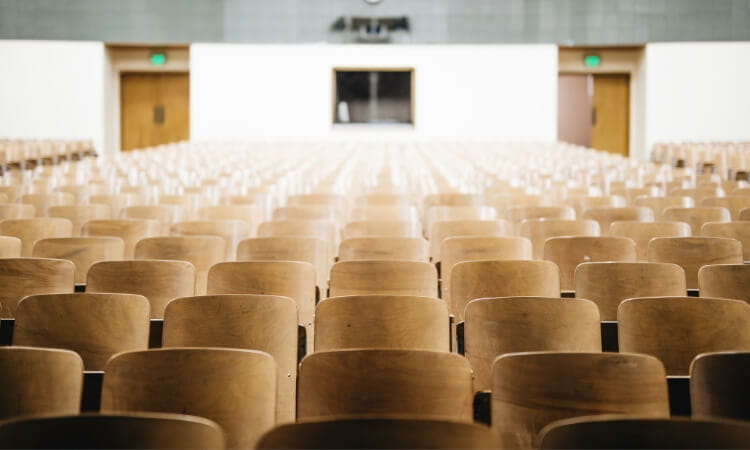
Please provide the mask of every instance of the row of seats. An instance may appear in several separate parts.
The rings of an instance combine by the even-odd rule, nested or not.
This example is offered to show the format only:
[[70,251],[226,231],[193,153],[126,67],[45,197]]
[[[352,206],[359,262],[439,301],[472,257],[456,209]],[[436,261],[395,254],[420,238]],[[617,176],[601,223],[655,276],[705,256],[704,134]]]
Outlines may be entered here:
[[22,169],[31,168],[45,164],[56,164],[61,161],[68,160],[78,160],[95,154],[94,146],[91,140],[32,139],[16,139],[0,138],[0,165],[5,170],[9,167]]

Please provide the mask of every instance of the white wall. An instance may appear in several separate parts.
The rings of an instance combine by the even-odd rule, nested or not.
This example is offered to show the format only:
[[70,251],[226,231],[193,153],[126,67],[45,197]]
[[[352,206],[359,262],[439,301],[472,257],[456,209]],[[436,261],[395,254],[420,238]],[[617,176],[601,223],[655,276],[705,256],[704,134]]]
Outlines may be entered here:
[[93,139],[97,149],[101,149],[103,142],[103,111],[104,47],[102,43],[85,42],[31,41],[0,40],[0,130],[0,137],[24,137]]
[[[332,127],[333,67],[413,67],[415,75],[414,129],[396,132],[400,137],[421,138],[531,140],[556,140],[557,64],[557,47],[552,45],[453,45],[391,46],[369,45],[257,45],[195,44],[191,47],[191,138],[199,140],[212,139],[289,139],[312,138],[324,139],[368,135],[362,128]],[[378,130],[377,136],[388,136],[388,131]]]
[[653,143],[658,141],[715,140],[750,140],[750,43],[746,42],[731,43],[679,43],[649,44],[646,48],[646,120],[647,148],[651,149]]

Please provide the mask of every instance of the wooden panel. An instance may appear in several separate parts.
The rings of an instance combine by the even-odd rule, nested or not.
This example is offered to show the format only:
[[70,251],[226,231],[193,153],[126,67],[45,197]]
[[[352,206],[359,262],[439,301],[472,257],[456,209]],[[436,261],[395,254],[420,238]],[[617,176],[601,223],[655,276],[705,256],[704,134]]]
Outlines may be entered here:
[[591,131],[591,147],[627,156],[629,152],[629,86],[630,78],[628,74],[603,74],[594,76],[594,85],[593,106],[594,110],[593,125]]
[[558,81],[558,140],[582,146],[589,146],[591,137],[591,113],[592,101],[590,87],[591,75],[583,74],[559,74]]
[[[129,150],[189,139],[189,75],[185,73],[124,73],[121,78],[121,150]],[[154,112],[158,108],[163,108],[162,121],[157,120],[159,115]]]

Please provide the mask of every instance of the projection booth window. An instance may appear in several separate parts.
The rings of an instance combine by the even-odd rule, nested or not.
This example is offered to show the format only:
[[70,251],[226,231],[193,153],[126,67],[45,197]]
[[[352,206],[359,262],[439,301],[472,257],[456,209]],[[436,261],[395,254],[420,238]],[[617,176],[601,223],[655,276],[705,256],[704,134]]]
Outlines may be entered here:
[[412,106],[413,102],[413,69],[388,70],[368,69],[335,69],[334,74],[335,89],[334,114],[334,122],[338,124],[413,124]]

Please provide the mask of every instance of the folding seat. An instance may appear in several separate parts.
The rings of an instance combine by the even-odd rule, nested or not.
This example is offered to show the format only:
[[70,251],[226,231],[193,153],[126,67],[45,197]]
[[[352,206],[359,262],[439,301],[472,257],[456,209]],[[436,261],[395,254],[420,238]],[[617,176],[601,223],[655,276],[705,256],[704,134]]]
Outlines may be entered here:
[[698,280],[701,297],[714,297],[750,301],[750,292],[747,290],[750,285],[750,265],[742,264],[713,264],[702,266],[698,273]]
[[494,260],[463,261],[455,265],[451,271],[451,278],[450,311],[455,317],[457,322],[464,321],[464,310],[469,302],[479,298],[529,296],[544,297],[560,297],[559,269],[556,264],[548,261]]
[[650,241],[647,254],[649,262],[666,262],[680,265],[685,270],[687,289],[698,289],[698,271],[702,266],[710,264],[743,264],[743,253],[742,244],[735,239],[712,237],[672,237],[670,238],[655,238]]
[[313,319],[315,304],[315,272],[313,266],[307,262],[287,261],[238,261],[220,263],[213,266],[208,273],[208,282],[207,291],[208,295],[225,294],[248,294],[284,296],[293,299],[297,305],[299,321],[307,328],[308,348],[312,348],[313,326]]
[[690,367],[690,394],[692,417],[705,419],[714,418],[721,418],[746,421],[750,420],[750,404],[747,400],[750,393],[747,381],[750,376],[750,352],[729,351],[700,354],[694,358]]
[[8,219],[0,222],[0,235],[17,237],[21,240],[22,244],[21,256],[30,257],[35,243],[40,239],[70,237],[72,236],[72,224],[68,219],[58,218],[53,218],[39,217],[31,219]]
[[686,196],[692,198],[694,202],[694,205],[700,207],[706,198],[725,196],[725,191],[721,188],[713,186],[704,186],[702,187],[690,188],[674,189],[670,190],[669,195],[672,196]]
[[445,206],[483,206],[483,196],[476,194],[454,193],[438,193],[436,194],[430,194],[425,196],[423,200],[423,206],[425,210],[432,206],[436,206],[440,205]]
[[187,261],[165,260],[123,260],[121,261],[103,261],[95,263],[88,270],[86,281],[86,292],[93,293],[103,293],[110,292],[142,295],[148,299],[150,306],[150,319],[163,319],[164,310],[169,301],[176,298],[193,296],[195,287],[195,267]]
[[172,205],[132,205],[121,210],[121,217],[124,219],[145,219],[157,221],[161,225],[160,234],[164,236],[169,235],[170,229],[173,223],[181,221],[183,215],[181,210],[178,206]]
[[636,262],[636,254],[635,243],[629,238],[610,236],[572,236],[570,237],[557,237],[546,239],[544,246],[544,259],[555,263],[559,267],[561,291],[570,291],[574,289],[574,274],[577,266],[582,263],[589,262],[615,261],[622,262]]
[[22,194],[22,185],[9,185],[7,186],[0,186],[0,193],[6,195],[6,199],[4,203],[15,204],[20,198]]
[[320,291],[320,297],[324,296],[328,287],[328,275],[330,267],[330,259],[328,255],[328,248],[325,241],[311,237],[289,236],[279,236],[275,237],[269,237],[245,239],[239,243],[237,250],[237,261],[248,261],[295,261],[311,263],[315,269],[316,284]]
[[345,224],[342,230],[342,239],[362,237],[385,236],[410,237],[422,237],[421,226],[416,222],[389,220],[379,221],[368,220],[364,221],[352,221]]
[[31,256],[39,258],[67,259],[75,264],[75,284],[82,284],[86,282],[86,276],[89,269],[97,261],[120,260],[124,258],[124,243],[122,239],[115,237],[67,237],[65,238],[50,238],[38,240],[34,246]]
[[366,449],[374,448],[389,449],[488,449],[495,448],[494,439],[488,427],[481,425],[455,421],[409,418],[355,418],[349,419],[314,420],[291,424],[280,425],[265,434],[258,443],[258,449],[331,449],[335,448]]
[[667,418],[619,417],[602,415],[567,419],[555,422],[544,428],[538,438],[538,446],[542,449],[618,449],[622,448],[637,449],[680,449],[731,448],[741,449],[750,447],[750,424],[736,421],[724,421],[679,417]]
[[607,196],[596,196],[585,195],[581,196],[570,196],[565,200],[565,204],[574,208],[578,218],[587,210],[601,208],[615,208],[626,207],[627,203],[626,199],[624,197],[615,195]]
[[500,217],[504,217],[510,208],[515,207],[525,207],[538,206],[543,203],[543,199],[541,195],[520,193],[518,194],[489,194],[485,195],[484,205],[494,207]]
[[667,221],[679,221],[688,223],[691,228],[692,235],[696,236],[700,235],[702,225],[709,222],[729,222],[731,218],[729,211],[725,208],[716,206],[712,207],[706,206],[701,207],[683,208],[668,208],[663,211],[662,220]]
[[327,243],[328,249],[328,256],[332,262],[337,254],[338,239],[336,226],[332,222],[320,220],[274,220],[261,223],[258,228],[258,237],[298,236],[301,237],[311,237],[320,239]]
[[74,276],[75,268],[72,262],[65,260],[37,258],[1,258],[0,263],[0,284],[3,288],[0,292],[0,306],[2,310],[2,317],[14,318],[18,302],[27,295],[55,293],[72,293],[74,289]]
[[130,412],[121,414],[88,414],[22,418],[0,424],[0,448],[81,448],[133,448],[144,449],[187,448],[208,450],[225,448],[224,433],[216,423],[204,418],[182,414],[150,413],[141,413]]
[[333,223],[339,223],[342,218],[334,206],[320,205],[300,205],[296,206],[289,206],[277,208],[272,212],[272,220],[276,221],[283,220],[318,220],[329,221]]
[[701,232],[701,236],[732,238],[742,242],[743,252],[743,261],[750,261],[750,223],[739,221],[734,221],[732,222],[709,222],[702,225]]
[[158,199],[158,205],[171,205],[177,208],[181,213],[180,217],[175,217],[174,222],[193,220],[196,218],[198,209],[202,206],[205,201],[200,195],[188,194],[183,194],[179,195],[160,195]]
[[36,194],[26,194],[21,197],[21,203],[33,205],[36,213],[36,217],[48,217],[47,213],[50,206],[75,205],[75,196],[68,193],[38,193]]
[[240,240],[244,239],[249,234],[249,230],[245,222],[238,220],[197,220],[195,221],[184,221],[173,224],[171,228],[171,234],[177,236],[216,236],[222,238],[225,248],[223,260],[228,261],[236,260],[237,246]]
[[145,204],[146,200],[146,195],[130,194],[126,194],[99,194],[90,196],[90,203],[95,204],[101,204],[108,205],[111,209],[111,218],[119,218],[123,209],[130,206],[141,204]]
[[685,196],[668,196],[664,197],[638,197],[633,201],[633,205],[639,207],[646,207],[651,208],[657,221],[663,220],[663,212],[668,208],[690,208],[695,206],[695,203],[691,197]]
[[750,305],[743,301],[726,299],[682,297],[653,297],[649,298],[636,298],[623,301],[617,310],[619,351],[650,354],[660,359],[664,365],[668,375],[688,375],[690,363],[696,355],[703,353],[730,350],[750,350]]
[[530,239],[532,243],[532,255],[534,259],[543,259],[544,253],[544,244],[547,238],[562,236],[600,236],[600,228],[598,222],[591,220],[553,220],[531,219],[522,221],[520,228],[520,236]]
[[615,236],[631,238],[636,243],[636,255],[638,261],[648,261],[647,251],[649,242],[652,238],[659,237],[687,237],[691,236],[691,228],[686,222],[670,222],[664,221],[650,222],[622,221],[618,221],[610,224],[610,235]]
[[463,356],[452,353],[420,350],[378,349],[359,350],[337,350],[313,353],[305,357],[300,364],[298,388],[298,420],[341,418],[349,416],[371,415],[381,417],[401,417],[405,415],[428,419],[439,419],[472,422],[473,418],[472,404],[473,398],[470,366]]
[[662,263],[632,262],[587,262],[578,265],[575,272],[574,283],[576,297],[591,300],[598,306],[602,321],[617,321],[617,308],[623,300],[636,297],[644,297],[667,296],[676,297],[686,295],[686,284],[684,270],[676,264]]
[[240,238],[242,239],[254,237],[258,226],[265,219],[265,214],[262,206],[256,205],[220,205],[216,206],[203,206],[198,211],[198,218],[201,220],[242,220],[247,225],[243,229],[248,233]]
[[394,260],[429,261],[429,246],[427,241],[420,237],[403,237],[379,236],[377,237],[371,237],[351,238],[342,240],[339,246],[339,261],[362,260]]
[[431,230],[433,225],[438,222],[453,221],[460,221],[495,220],[497,217],[496,209],[488,206],[450,206],[439,205],[435,206],[431,206],[425,209],[424,220],[424,234],[427,236]]
[[430,254],[433,262],[441,261],[440,248],[444,239],[457,236],[513,236],[513,230],[510,222],[503,220],[459,220],[455,221],[439,221],[434,224],[430,230],[429,236],[430,248]]
[[514,234],[518,234],[518,229],[523,220],[539,219],[556,220],[576,220],[576,211],[571,206],[511,206],[505,212],[502,217],[513,224],[515,230]]
[[449,351],[450,343],[449,315],[446,303],[436,298],[401,295],[353,295],[341,297],[331,297],[320,302],[315,311],[315,351],[366,348],[382,348]]
[[503,297],[501,298],[483,298],[470,301],[465,309],[464,336],[464,352],[472,367],[474,376],[474,391],[491,390],[491,369],[493,361],[499,356],[508,353],[538,351],[601,352],[600,316],[596,304],[588,300],[535,297]]
[[135,249],[137,242],[144,238],[160,236],[162,230],[162,226],[158,221],[146,219],[115,219],[111,220],[94,220],[87,222],[83,225],[81,233],[83,237],[96,236],[104,236],[117,237],[123,240],[124,244],[124,259],[133,259],[135,256]]
[[148,345],[149,333],[149,307],[148,300],[140,295],[103,293],[99,294],[78,293],[76,294],[47,294],[26,296],[18,305],[13,336],[13,345],[40,347],[63,348],[74,351],[81,356],[86,370],[102,370],[106,361],[113,355],[122,351],[146,349]]
[[21,257],[22,244],[20,239],[12,236],[0,236],[0,258],[17,258]]
[[322,193],[316,193],[312,194],[306,194],[290,195],[287,199],[287,204],[290,206],[329,206],[335,208],[341,216],[345,215],[348,211],[348,201],[343,195]]
[[705,207],[725,207],[729,212],[732,220],[739,220],[739,214],[742,209],[750,207],[750,196],[733,196],[717,197],[710,197],[702,200],[701,205]]
[[68,193],[74,196],[74,205],[84,205],[89,203],[89,185],[72,185],[62,185],[55,188],[52,192]]
[[77,237],[82,235],[81,231],[84,224],[91,220],[107,220],[112,218],[111,209],[108,205],[98,204],[90,204],[86,205],[53,206],[48,208],[48,217],[59,217],[67,219],[71,221],[73,228],[73,236]]
[[599,223],[601,234],[606,236],[611,234],[610,227],[613,222],[621,221],[654,222],[654,213],[650,208],[644,207],[609,207],[607,208],[597,208],[589,209],[581,214],[581,219],[587,219],[594,220]]
[[390,193],[372,193],[370,194],[361,195],[354,199],[354,207],[383,206],[395,206],[408,207],[413,205],[412,200],[408,194]]
[[416,210],[413,206],[383,205],[375,205],[373,206],[365,206],[355,207],[352,211],[350,219],[354,221],[403,221],[416,222],[419,218]]
[[224,260],[225,252],[225,244],[223,239],[216,236],[161,236],[141,239],[136,245],[135,254],[135,259],[152,259],[181,260],[190,262],[195,268],[196,277],[195,286],[195,295],[202,295],[206,294],[207,274],[212,266]]
[[669,418],[668,390],[664,368],[656,358],[646,355],[606,353],[544,352],[506,354],[496,359],[492,367],[492,427],[498,437],[500,448],[533,448],[536,434],[545,426],[557,420],[580,416],[603,414],[634,415],[644,417]]
[[441,265],[440,269],[442,281],[441,289],[442,298],[450,304],[450,290],[451,270],[457,263],[474,260],[530,260],[532,250],[531,243],[527,238],[488,236],[457,236],[444,239],[441,246]]
[[[56,414],[77,414],[80,408],[83,380],[83,362],[76,353],[66,350],[23,347],[0,347],[0,372],[3,378],[3,387],[0,391],[0,420],[27,415]],[[4,442],[0,437],[0,442]]]
[[415,261],[381,260],[358,260],[338,262],[332,266],[330,276],[330,296],[334,297],[350,295],[407,295],[433,297],[438,297],[437,278],[437,272],[434,265],[425,262]]
[[269,295],[250,295],[228,294],[224,295],[202,296],[181,298],[171,301],[165,309],[162,347],[214,347],[237,348],[267,352],[274,358],[277,368],[277,380],[278,394],[276,412],[277,422],[293,422],[295,418],[295,397],[297,376],[298,346],[298,318],[296,301],[288,297]]
[[13,219],[30,219],[36,217],[35,207],[31,204],[15,203],[0,203],[0,220]]

